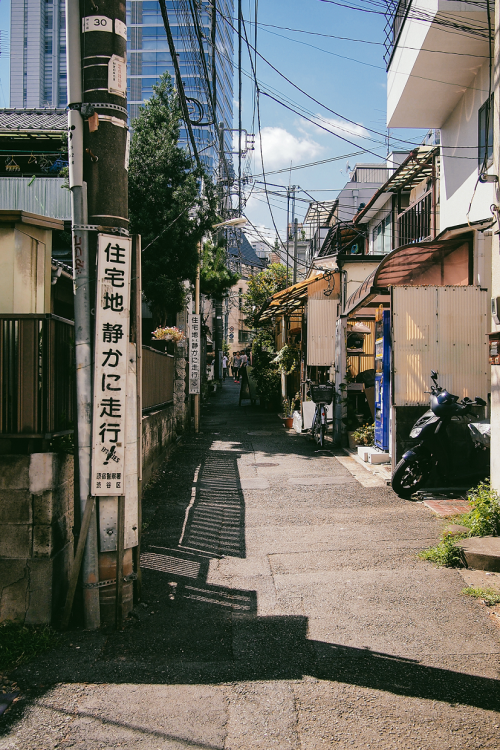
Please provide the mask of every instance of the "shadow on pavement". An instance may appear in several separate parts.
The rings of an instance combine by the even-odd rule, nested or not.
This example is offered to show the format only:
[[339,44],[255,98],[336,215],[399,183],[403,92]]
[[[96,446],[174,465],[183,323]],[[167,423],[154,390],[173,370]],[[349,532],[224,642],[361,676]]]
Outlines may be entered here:
[[417,661],[383,653],[308,639],[308,617],[291,615],[257,616],[257,591],[225,587],[208,583],[210,561],[224,556],[245,558],[245,507],[237,466],[239,451],[210,450],[216,437],[188,446],[171,464],[172,468],[154,490],[160,500],[151,515],[142,558],[144,605],[139,605],[122,632],[98,633],[73,632],[59,649],[18,670],[15,676],[28,698],[14,708],[6,720],[5,730],[19,719],[30,697],[41,696],[47,687],[56,683],[211,684],[259,680],[299,680],[308,675],[321,679],[385,691],[398,695],[468,705],[490,710],[499,710],[500,681],[421,664]]

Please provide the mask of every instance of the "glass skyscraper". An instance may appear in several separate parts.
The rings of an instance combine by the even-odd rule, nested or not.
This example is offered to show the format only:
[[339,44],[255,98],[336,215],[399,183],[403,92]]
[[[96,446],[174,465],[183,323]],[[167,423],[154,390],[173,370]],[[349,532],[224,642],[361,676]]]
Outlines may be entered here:
[[[201,122],[213,124],[213,115],[209,103],[209,86],[212,82],[214,65],[216,76],[216,123],[223,123],[225,148],[228,154],[232,149],[233,87],[233,29],[224,19],[232,19],[234,12],[234,0],[167,0],[166,5],[186,96],[191,102],[194,120],[202,114]],[[11,61],[10,106],[21,108],[62,107],[67,106],[65,15],[65,0],[11,0]],[[169,71],[174,79],[174,71],[158,0],[127,0],[128,41],[127,46],[128,104],[131,123],[138,116],[139,108],[153,93],[152,86],[163,72]],[[218,139],[216,125],[203,126],[192,125],[200,157],[211,172],[218,163]],[[192,10],[197,13],[200,39],[191,14]],[[187,132],[181,129],[181,143],[187,143]],[[205,58],[209,81],[205,73],[201,47]]]
[[[228,153],[232,150],[233,86],[233,29],[224,19],[232,19],[234,11],[234,0],[167,0],[166,6],[186,97],[201,104],[192,103],[194,120],[202,114],[202,122],[213,122],[208,88],[212,81],[214,65],[216,76],[216,123],[223,123],[225,148]],[[130,118],[133,123],[139,112],[139,106],[153,94],[153,85],[164,71],[168,71],[175,80],[174,71],[158,0],[127,0],[128,52],[127,70],[128,78],[128,103]],[[201,127],[193,124],[193,130],[201,160],[211,171],[217,163],[218,141],[215,125]],[[194,23],[191,9],[196,9],[201,40]],[[181,143],[187,143],[187,132],[181,129]],[[206,80],[201,44],[210,81]]]
[[11,0],[10,89],[10,107],[22,108],[65,107],[67,103],[65,13],[65,0]]

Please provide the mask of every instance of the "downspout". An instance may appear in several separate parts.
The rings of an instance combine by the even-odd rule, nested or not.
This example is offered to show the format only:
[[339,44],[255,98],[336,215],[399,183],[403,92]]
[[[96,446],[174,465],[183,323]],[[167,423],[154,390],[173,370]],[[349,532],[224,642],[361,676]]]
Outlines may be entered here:
[[[68,129],[69,175],[72,209],[73,271],[74,287],[76,384],[79,497],[82,519],[90,496],[91,425],[92,403],[92,361],[90,277],[88,245],[86,185],[83,181],[83,122],[80,110],[82,91],[80,35],[81,19],[78,0],[66,0],[66,41],[68,96]],[[82,566],[85,629],[97,629],[100,625],[99,589],[95,586],[98,582],[97,514],[95,504],[91,515]]]

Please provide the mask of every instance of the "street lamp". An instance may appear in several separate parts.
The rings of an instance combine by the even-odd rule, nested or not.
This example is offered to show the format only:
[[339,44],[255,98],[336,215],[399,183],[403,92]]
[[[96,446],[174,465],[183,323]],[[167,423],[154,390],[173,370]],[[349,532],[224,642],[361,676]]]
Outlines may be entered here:
[[[198,248],[198,262],[195,289],[195,315],[200,315],[200,269],[202,250],[202,240],[200,240]],[[244,217],[237,217],[219,223],[212,226],[212,230],[215,230],[223,228],[240,228],[246,225],[248,220]],[[194,417],[195,433],[199,433],[200,411],[200,393],[194,395]]]

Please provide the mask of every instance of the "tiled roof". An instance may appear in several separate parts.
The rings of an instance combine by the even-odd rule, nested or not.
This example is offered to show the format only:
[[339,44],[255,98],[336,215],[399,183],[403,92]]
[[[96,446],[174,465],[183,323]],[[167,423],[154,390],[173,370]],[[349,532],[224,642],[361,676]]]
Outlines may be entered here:
[[263,260],[258,257],[254,249],[243,232],[241,234],[241,243],[240,248],[235,244],[230,245],[228,248],[228,254],[230,259],[239,259],[241,256],[241,262],[243,264],[260,268],[264,268],[265,264]]
[[67,127],[67,113],[65,109],[44,108],[46,109],[0,109],[0,131],[64,131]]

